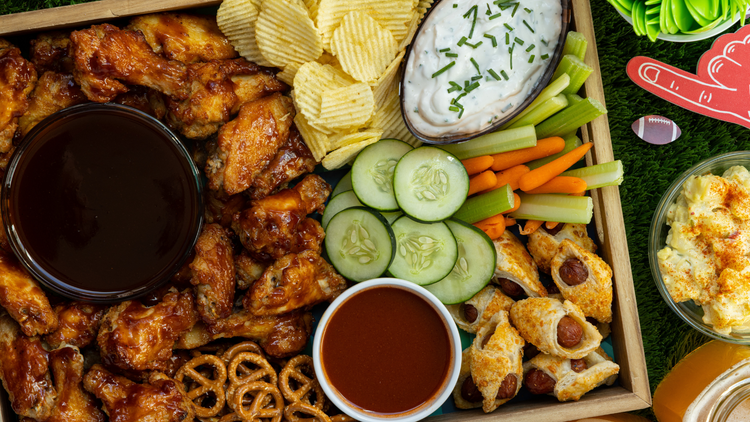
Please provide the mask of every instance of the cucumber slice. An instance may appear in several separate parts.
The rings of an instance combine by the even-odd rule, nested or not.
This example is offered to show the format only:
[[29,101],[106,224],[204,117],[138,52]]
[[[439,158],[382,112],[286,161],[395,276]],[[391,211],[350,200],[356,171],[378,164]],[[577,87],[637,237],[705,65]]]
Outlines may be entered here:
[[344,210],[336,214],[330,221],[330,228],[326,231],[325,248],[331,263],[340,274],[346,278],[358,282],[368,280],[382,275],[389,267],[393,259],[395,251],[395,243],[393,233],[387,221],[377,211],[364,207],[352,207]]
[[451,216],[459,209],[466,199],[469,188],[469,177],[462,163],[453,155],[439,148],[423,146],[406,153],[397,164],[394,173],[394,188],[395,196],[399,206],[404,213],[418,220],[428,222],[441,221]]
[[404,214],[399,210],[400,211],[387,212],[383,212],[381,213],[386,219],[389,223],[390,224],[394,224],[392,223]]
[[331,194],[331,198],[332,198],[345,191],[352,190],[351,171],[349,171],[339,180]]
[[365,205],[381,211],[396,211],[398,207],[393,191],[393,174],[397,163],[402,156],[414,148],[408,144],[396,139],[383,139],[364,148],[355,159],[351,172],[351,182],[355,193],[361,202]]
[[349,190],[332,197],[327,204],[321,219],[321,225],[325,231],[330,221],[336,214],[345,209],[356,206],[363,206],[352,190]]
[[402,216],[393,223],[392,227],[397,247],[397,253],[388,270],[391,275],[421,285],[428,285],[436,282],[444,278],[451,272],[458,257],[458,250],[456,240],[445,222],[425,223],[419,222],[407,216]]
[[457,304],[467,301],[488,284],[495,272],[497,256],[496,250],[492,241],[483,231],[467,223],[454,219],[450,219],[445,221],[456,239],[458,246],[458,259],[451,272],[448,276],[438,282],[425,287],[439,299],[444,304]]

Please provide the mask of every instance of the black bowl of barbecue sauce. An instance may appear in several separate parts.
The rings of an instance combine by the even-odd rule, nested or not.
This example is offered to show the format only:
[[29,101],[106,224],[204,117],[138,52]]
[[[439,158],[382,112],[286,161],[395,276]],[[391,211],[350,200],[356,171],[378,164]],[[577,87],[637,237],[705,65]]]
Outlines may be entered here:
[[50,116],[40,123],[22,140],[10,162],[3,180],[0,206],[7,236],[14,253],[34,277],[54,292],[75,299],[96,302],[111,302],[134,298],[149,292],[167,281],[185,263],[195,244],[201,227],[203,213],[201,176],[185,146],[167,127],[149,115],[129,107],[115,104],[84,104],[65,109]]

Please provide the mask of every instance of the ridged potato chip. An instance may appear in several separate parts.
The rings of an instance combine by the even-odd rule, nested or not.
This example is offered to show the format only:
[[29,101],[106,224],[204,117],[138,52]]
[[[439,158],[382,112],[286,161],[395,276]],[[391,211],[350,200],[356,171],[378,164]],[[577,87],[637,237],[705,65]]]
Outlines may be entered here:
[[263,0],[262,8],[256,23],[256,40],[263,56],[275,66],[283,68],[291,62],[302,63],[316,60],[323,52],[320,36],[309,16],[308,11],[302,2],[290,0]]
[[324,158],[330,149],[327,135],[310,126],[307,121],[301,113],[298,113],[294,119],[295,124],[303,139],[310,150],[315,160],[319,162]]
[[250,61],[262,66],[272,66],[272,64],[264,58],[259,49],[256,41],[255,32],[256,23],[259,15],[259,9],[254,4],[255,2],[251,0],[224,0],[219,8],[217,12],[217,24],[222,32],[241,56]]
[[339,168],[350,161],[363,149],[367,146],[378,141],[380,137],[375,137],[369,139],[345,146],[335,150],[327,155],[322,161],[324,167],[329,170]]
[[400,0],[362,0],[358,1],[346,0],[320,0],[316,21],[316,25],[321,35],[323,46],[326,51],[332,51],[330,45],[334,32],[339,26],[344,16],[352,11],[360,11],[364,12],[373,18],[385,29],[398,31],[408,23],[413,8],[411,2]]
[[321,98],[320,119],[320,123],[333,130],[337,130],[355,127],[361,127],[370,117],[374,111],[374,102],[373,93],[368,84],[364,83],[356,83],[348,86],[334,89],[328,89],[324,91]]
[[316,62],[308,62],[301,66],[295,75],[293,83],[294,89],[294,103],[297,108],[305,117],[310,125],[328,135],[334,132],[320,125],[320,114],[321,100],[323,92],[328,89],[335,89],[350,85],[355,82],[345,74],[329,65],[322,65]]
[[400,97],[397,90],[393,90],[388,95],[383,105],[376,110],[369,126],[375,128],[379,128],[383,130],[382,138],[393,138],[402,140],[415,147],[417,147],[423,143],[413,136],[406,126],[401,111]]
[[415,35],[419,25],[424,15],[424,13],[415,12],[413,18],[408,22],[407,27],[407,31],[405,37],[399,41],[399,50],[403,50],[410,44],[413,39]]
[[335,150],[336,149],[372,138],[376,138],[380,139],[382,136],[384,131],[379,128],[369,128],[361,131],[355,131],[351,133],[343,132],[333,135],[328,138],[331,148]]
[[335,30],[331,43],[331,51],[338,59],[344,71],[358,81],[374,84],[398,53],[397,44],[392,34],[383,28],[373,19],[364,12],[354,11],[345,15],[339,27]]
[[317,14],[320,1],[318,0],[304,0],[305,5],[308,10],[309,15],[311,19],[312,19],[314,23],[317,17]]
[[372,87],[373,91],[376,108],[381,106],[390,90],[394,89],[394,85],[397,89],[399,83],[397,78],[400,64],[405,54],[405,50],[401,50],[384,72],[378,79]]
[[292,63],[287,64],[282,71],[276,74],[276,78],[286,83],[291,86],[293,84],[294,78],[297,72],[301,66],[301,64],[294,62],[290,62]]

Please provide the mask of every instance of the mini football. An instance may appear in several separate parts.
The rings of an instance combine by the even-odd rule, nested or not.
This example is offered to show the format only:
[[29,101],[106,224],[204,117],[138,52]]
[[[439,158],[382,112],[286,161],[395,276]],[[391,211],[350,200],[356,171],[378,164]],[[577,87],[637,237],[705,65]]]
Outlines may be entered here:
[[662,116],[656,115],[648,115],[641,118],[632,123],[631,127],[638,137],[649,143],[659,145],[667,144],[676,140],[681,135],[681,131],[677,124],[671,120]]

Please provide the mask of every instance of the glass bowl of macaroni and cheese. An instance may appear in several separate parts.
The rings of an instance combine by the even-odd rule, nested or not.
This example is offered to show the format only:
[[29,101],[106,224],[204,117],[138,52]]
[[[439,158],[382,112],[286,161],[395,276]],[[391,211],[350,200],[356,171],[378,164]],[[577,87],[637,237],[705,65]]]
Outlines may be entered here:
[[660,293],[671,309],[692,327],[711,337],[729,342],[750,344],[750,170],[750,151],[737,151],[716,156],[698,163],[675,180],[661,199],[653,217],[649,238],[649,258],[651,270]]

